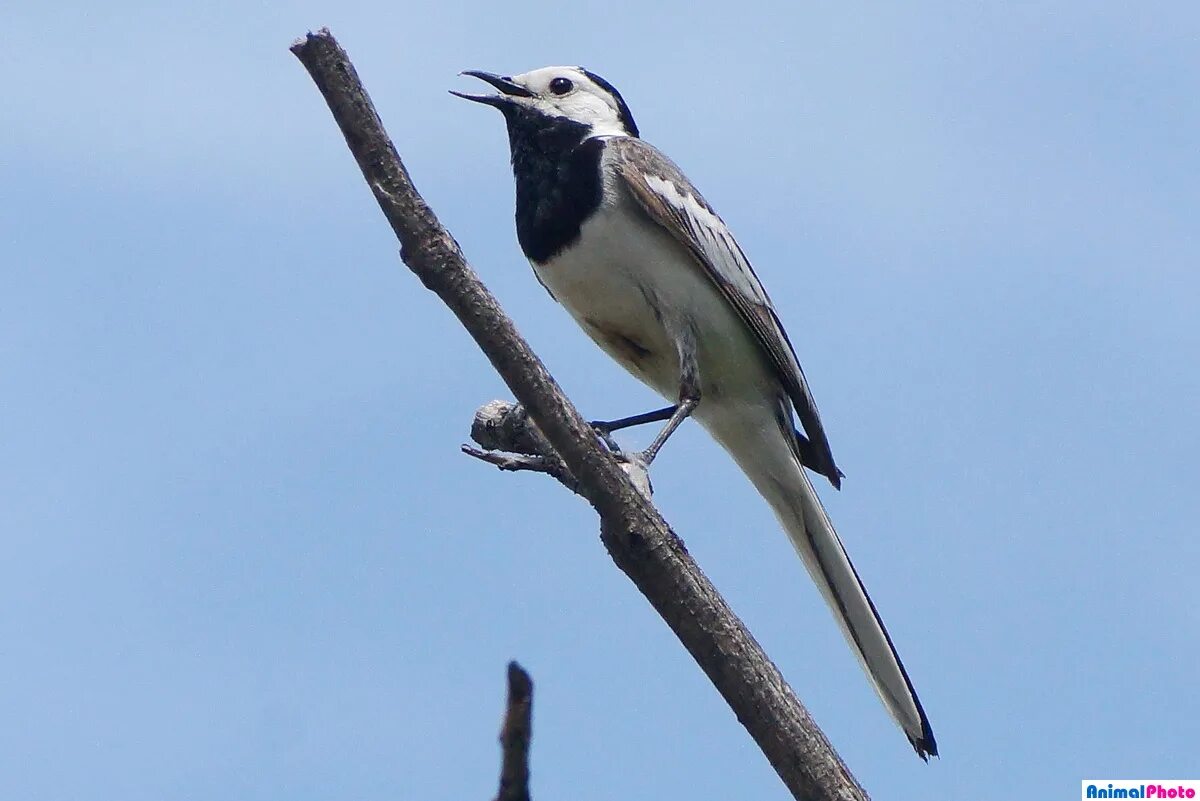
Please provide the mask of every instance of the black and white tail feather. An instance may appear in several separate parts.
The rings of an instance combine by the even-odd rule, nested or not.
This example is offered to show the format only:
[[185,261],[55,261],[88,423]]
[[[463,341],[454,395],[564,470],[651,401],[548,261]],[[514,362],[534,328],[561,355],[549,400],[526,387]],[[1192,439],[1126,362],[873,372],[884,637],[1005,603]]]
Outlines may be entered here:
[[602,348],[639,379],[689,410],[740,466],[776,514],[887,709],[923,760],[938,753],[932,729],[893,643],[804,469],[811,469],[839,488],[841,479],[804,373],[767,293],[726,225],[677,167],[656,149],[640,140],[630,109],[612,84],[581,67],[548,67],[510,78],[469,71],[499,90],[500,95],[457,95],[499,108],[507,122],[516,185],[518,238],[540,281]]

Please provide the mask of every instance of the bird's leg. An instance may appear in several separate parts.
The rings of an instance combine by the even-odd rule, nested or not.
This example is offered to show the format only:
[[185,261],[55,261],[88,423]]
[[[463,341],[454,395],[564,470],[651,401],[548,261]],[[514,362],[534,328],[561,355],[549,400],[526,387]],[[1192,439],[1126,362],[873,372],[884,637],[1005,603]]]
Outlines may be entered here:
[[701,395],[694,333],[680,338],[678,345],[680,368],[679,402],[673,409],[664,427],[648,447],[640,454],[640,458],[645,466],[649,466],[665,443],[674,432],[692,413],[699,404]]
[[592,421],[590,424],[612,453],[621,453],[621,448],[612,436],[612,432],[652,422],[656,422],[669,419],[679,406],[675,405],[645,413],[622,418],[612,421]]
[[640,455],[641,461],[648,467],[665,443],[684,420],[688,418],[699,404],[700,400],[698,396],[692,397],[681,397],[680,403],[676,407],[664,427],[652,442]]
[[604,435],[627,428],[634,427],[653,422],[667,421],[677,409],[679,405],[672,405],[660,409],[611,421],[591,421],[591,426]]

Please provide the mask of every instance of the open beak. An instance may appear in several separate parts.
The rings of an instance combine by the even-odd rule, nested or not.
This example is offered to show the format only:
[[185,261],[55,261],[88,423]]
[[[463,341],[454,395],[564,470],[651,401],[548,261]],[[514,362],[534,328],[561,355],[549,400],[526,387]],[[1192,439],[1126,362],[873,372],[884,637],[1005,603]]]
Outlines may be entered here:
[[478,95],[463,93],[451,90],[450,93],[461,98],[497,107],[501,107],[511,102],[508,97],[533,97],[533,93],[516,83],[506,76],[502,77],[491,73],[475,70],[468,70],[459,74],[479,78],[498,90],[502,94],[496,95]]

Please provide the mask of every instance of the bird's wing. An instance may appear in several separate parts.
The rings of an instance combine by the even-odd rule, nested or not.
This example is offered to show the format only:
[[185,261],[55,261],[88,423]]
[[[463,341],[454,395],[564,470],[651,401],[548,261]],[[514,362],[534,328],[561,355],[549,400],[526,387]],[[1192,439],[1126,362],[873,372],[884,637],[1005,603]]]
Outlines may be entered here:
[[807,439],[797,433],[797,447],[805,465],[828,478],[835,487],[840,487],[841,474],[836,466],[812,395],[791,343],[766,292],[740,247],[725,224],[673,162],[652,146],[639,139],[620,137],[606,141],[606,154],[621,182],[650,218],[665,229],[689,250],[709,278],[753,333],[794,405]]

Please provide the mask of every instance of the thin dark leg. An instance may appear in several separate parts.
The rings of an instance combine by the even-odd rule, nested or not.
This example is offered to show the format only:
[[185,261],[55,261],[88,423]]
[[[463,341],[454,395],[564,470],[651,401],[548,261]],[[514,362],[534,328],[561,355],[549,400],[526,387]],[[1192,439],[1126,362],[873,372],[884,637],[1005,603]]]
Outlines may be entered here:
[[685,398],[675,408],[667,423],[654,440],[640,455],[643,463],[648,467],[662,447],[683,421],[687,419],[699,404],[699,398]]
[[679,403],[672,411],[664,427],[646,450],[639,455],[644,465],[649,466],[665,443],[678,427],[689,417],[699,404],[701,395],[700,388],[699,369],[696,356],[697,352],[694,332],[689,330],[679,340],[677,344],[679,353],[680,373]]
[[604,433],[608,433],[653,422],[660,422],[670,419],[677,409],[679,405],[673,405],[658,410],[609,421],[595,421],[591,422],[592,427]]

